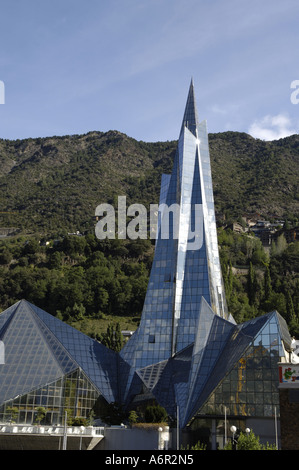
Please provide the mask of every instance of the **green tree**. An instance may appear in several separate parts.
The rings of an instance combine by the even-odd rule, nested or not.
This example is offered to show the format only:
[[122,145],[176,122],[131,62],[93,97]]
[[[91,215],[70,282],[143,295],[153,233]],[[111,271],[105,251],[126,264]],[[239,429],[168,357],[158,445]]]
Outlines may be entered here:
[[148,423],[158,423],[167,422],[168,416],[166,410],[160,405],[151,405],[146,408],[145,413],[145,422]]
[[37,407],[36,409],[37,413],[35,419],[35,423],[39,425],[44,418],[47,412],[46,408],[42,407]]
[[279,255],[285,251],[287,249],[288,245],[285,237],[284,234],[281,234],[277,239],[277,241],[271,245],[271,256],[275,256]]
[[273,310],[277,310],[281,315],[285,317],[286,315],[286,300],[284,295],[282,292],[278,293],[276,292],[272,292],[269,298],[266,302],[263,303],[263,308],[265,312],[269,312]]
[[111,323],[108,325],[106,333],[102,334],[100,341],[103,344],[107,347],[117,352],[118,352],[122,349],[123,343],[123,336],[121,332],[120,324],[118,321],[115,325],[115,323]]
[[289,289],[288,289],[285,296],[286,300],[286,312],[287,316],[286,319],[288,323],[295,319],[295,311],[291,294]]
[[6,247],[0,254],[0,264],[6,265],[10,263],[13,257],[11,252]]
[[131,410],[129,414],[128,419],[130,424],[134,424],[138,422],[139,418],[139,417],[138,413],[134,410]]
[[259,441],[259,437],[255,435],[251,430],[250,433],[245,433],[241,432],[238,439],[237,446],[237,450],[261,450],[261,445]]
[[[276,446],[274,445],[269,445],[268,443],[264,445],[260,443],[259,436],[256,436],[253,431],[251,431],[248,433],[241,432],[238,438],[236,448],[238,450],[277,450]],[[224,450],[232,450],[232,445],[230,441],[224,448]]]
[[299,320],[297,316],[293,316],[288,325],[289,327],[290,334],[294,336],[294,337],[298,337],[299,335]]
[[80,320],[84,319],[84,318],[86,311],[86,310],[83,304],[81,303],[79,304],[75,303],[72,310],[72,317],[76,320]]
[[257,287],[257,282],[256,273],[253,265],[250,261],[250,265],[247,278],[247,290],[248,294],[249,302],[250,305],[254,305],[255,301],[256,301]]
[[56,252],[51,253],[49,260],[49,265],[51,269],[58,269],[60,268],[62,263],[63,253],[58,251],[54,251]]
[[233,277],[232,264],[230,260],[229,263],[226,263],[223,270],[223,277],[225,288],[226,297],[228,302],[229,302],[233,292]]
[[268,301],[271,295],[272,291],[272,286],[271,279],[270,270],[268,265],[266,265],[266,268],[264,276],[264,301]]
[[15,423],[17,419],[19,411],[20,410],[16,407],[10,407],[12,406],[8,407],[7,407],[6,411],[5,416],[8,422]]

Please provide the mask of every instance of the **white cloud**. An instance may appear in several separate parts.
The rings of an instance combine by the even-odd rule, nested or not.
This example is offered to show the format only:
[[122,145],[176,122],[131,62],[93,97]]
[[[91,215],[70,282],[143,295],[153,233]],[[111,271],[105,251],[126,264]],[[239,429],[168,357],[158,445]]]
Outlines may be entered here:
[[268,141],[275,140],[289,136],[297,133],[296,129],[293,126],[290,119],[287,115],[279,114],[274,116],[268,115],[263,118],[259,120],[254,121],[250,127],[248,133],[253,137]]

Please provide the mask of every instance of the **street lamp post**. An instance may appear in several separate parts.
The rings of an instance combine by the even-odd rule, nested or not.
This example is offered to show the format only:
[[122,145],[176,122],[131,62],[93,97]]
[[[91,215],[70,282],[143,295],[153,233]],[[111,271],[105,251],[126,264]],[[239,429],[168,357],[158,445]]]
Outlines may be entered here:
[[82,434],[84,433],[85,429],[85,427],[84,426],[80,426],[80,438],[79,449],[82,450]]
[[237,430],[236,426],[232,425],[230,428],[231,431],[233,435],[232,440],[232,449],[235,450],[236,450],[235,434]]
[[67,450],[67,411],[65,411],[65,420],[64,425],[63,442],[63,450]]

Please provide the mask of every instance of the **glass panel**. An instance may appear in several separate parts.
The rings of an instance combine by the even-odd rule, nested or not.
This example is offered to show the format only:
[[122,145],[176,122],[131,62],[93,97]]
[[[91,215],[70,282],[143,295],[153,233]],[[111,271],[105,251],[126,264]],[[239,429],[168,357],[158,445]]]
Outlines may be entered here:
[[[265,326],[246,349],[246,351],[221,383],[215,390],[201,409],[199,414],[210,413],[221,413],[221,407],[226,406],[229,410],[230,414],[246,416],[273,416],[275,406],[279,410],[279,397],[278,393],[273,393],[273,389],[277,392],[278,381],[277,372],[277,364],[279,360],[278,350],[276,346],[281,342],[276,322],[276,332],[272,317],[271,332],[271,342],[269,335],[269,319]],[[230,389],[231,393],[229,397],[225,391]],[[274,344],[273,349],[270,343]]]
[[99,397],[99,393],[90,382],[81,370],[78,370],[53,383],[24,395],[19,399],[11,400],[0,407],[0,421],[5,422],[12,420],[11,408],[16,408],[18,411],[13,420],[18,423],[34,424],[36,419],[37,411],[37,406],[43,406],[48,411],[42,423],[51,424],[63,424],[66,410],[68,414],[68,418],[73,418],[78,417],[87,418]]

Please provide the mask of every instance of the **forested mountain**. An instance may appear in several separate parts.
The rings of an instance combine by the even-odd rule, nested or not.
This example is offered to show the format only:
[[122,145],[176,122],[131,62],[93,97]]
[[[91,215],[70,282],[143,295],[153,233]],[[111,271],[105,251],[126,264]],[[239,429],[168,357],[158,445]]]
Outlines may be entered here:
[[[136,329],[140,317],[149,276],[154,248],[153,240],[97,240],[94,233],[94,216],[97,205],[104,202],[115,204],[119,195],[127,195],[127,204],[143,203],[146,207],[159,201],[161,174],[171,172],[177,142],[139,142],[115,130],[106,133],[96,132],[79,135],[10,141],[0,139],[0,235],[4,227],[19,229],[15,237],[2,238],[0,242],[0,311],[23,298],[70,323],[88,334],[99,337],[111,321],[120,322],[123,329]],[[214,194],[218,225],[218,237],[222,267],[229,309],[238,323],[276,308],[286,318],[292,333],[299,337],[299,242],[287,244],[283,239],[278,240],[269,253],[265,252],[259,239],[224,229],[224,222],[237,219],[245,213],[257,213],[268,219],[281,218],[298,224],[299,210],[299,135],[270,142],[257,140],[244,133],[227,132],[209,135]],[[81,237],[66,235],[78,230],[86,235]],[[237,275],[235,267],[242,265],[246,269]]]
[[[83,230],[91,227],[96,206],[103,202],[114,203],[116,195],[126,195],[128,203],[142,203],[146,205],[157,203],[159,196],[161,173],[171,171],[176,146],[176,142],[166,142],[148,143],[137,141],[116,131],[104,132],[91,132],[85,135],[79,135],[10,141],[0,139],[0,226],[11,226],[41,232]],[[214,193],[217,215],[227,214],[236,218],[246,212],[257,212],[268,218],[272,216],[289,217],[298,216],[299,196],[299,136],[295,135],[278,141],[266,142],[257,140],[246,134],[234,132],[209,134]]]

